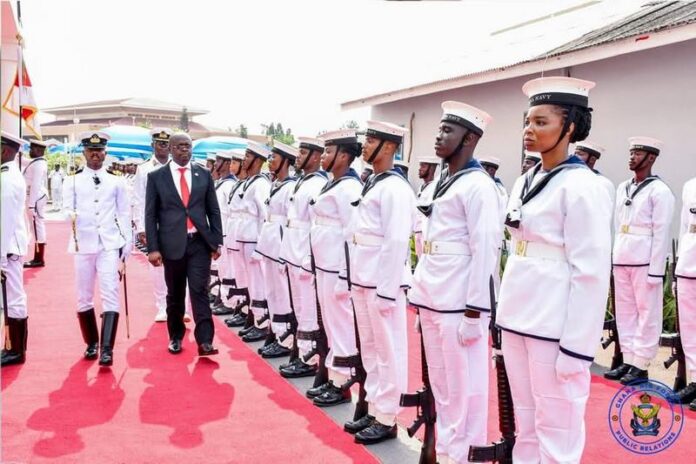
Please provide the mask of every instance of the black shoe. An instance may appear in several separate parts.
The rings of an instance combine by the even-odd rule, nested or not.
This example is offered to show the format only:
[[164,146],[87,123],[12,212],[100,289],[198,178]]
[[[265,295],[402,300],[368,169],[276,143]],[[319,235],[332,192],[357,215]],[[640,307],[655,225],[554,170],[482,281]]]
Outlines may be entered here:
[[229,315],[234,314],[234,310],[235,309],[224,306],[224,304],[221,304],[221,305],[212,309],[212,314],[220,316],[225,315]]
[[98,355],[99,333],[94,310],[93,308],[86,311],[77,313],[81,331],[84,342],[88,345],[83,355],[85,359],[90,360],[97,359]]
[[214,355],[218,354],[219,351],[210,343],[203,343],[198,346],[198,355],[201,356],[207,356]]
[[604,378],[615,381],[620,379],[628,372],[631,367],[629,364],[620,364],[616,369],[609,370],[604,373]]
[[282,377],[286,378],[290,378],[311,377],[315,376],[317,369],[317,365],[310,365],[300,361],[285,369],[280,368],[280,373]]
[[225,324],[229,327],[231,328],[236,327],[241,327],[245,325],[246,317],[243,313],[238,313],[233,316],[224,320]]
[[169,341],[168,347],[168,351],[172,354],[177,354],[181,353],[182,349],[182,347],[181,340],[175,339],[173,339]]
[[691,411],[696,411],[696,400],[695,400],[691,402],[688,407]]
[[268,328],[260,328],[253,326],[252,329],[242,336],[242,341],[247,342],[254,342],[262,340],[266,338],[268,334]]
[[292,351],[278,342],[275,342],[264,349],[261,354],[262,358],[277,358],[289,356]]
[[349,421],[344,424],[344,431],[345,431],[351,434],[355,434],[369,427],[375,421],[375,417],[369,414],[367,414],[360,419],[352,421]]
[[104,312],[102,315],[102,322],[100,348],[99,366],[111,366],[113,363],[113,348],[118,325],[119,313],[113,312]]
[[396,438],[397,434],[397,426],[395,425],[389,426],[382,424],[375,419],[370,426],[361,431],[356,433],[355,438],[355,442],[357,443],[366,445],[379,443],[386,440]]
[[633,366],[631,366],[628,372],[619,380],[622,385],[628,385],[634,382],[640,381],[644,381],[648,379],[648,371],[646,370],[639,369]]
[[676,392],[672,398],[671,397],[671,402],[677,404],[688,404],[695,400],[696,400],[696,382],[691,382],[684,388]]
[[309,388],[306,393],[306,397],[312,399],[313,399],[321,395],[329,389],[332,385],[330,382],[326,382],[316,387]]
[[84,359],[89,360],[94,360],[98,358],[99,350],[98,343],[92,343],[94,344],[89,344],[85,350],[83,355]]
[[324,393],[319,396],[315,397],[313,401],[314,405],[321,407],[329,407],[349,402],[351,401],[351,393],[349,389],[345,390],[345,391],[329,382],[329,386]]
[[27,342],[27,325],[28,319],[24,318],[20,319],[7,317],[6,321],[11,347],[9,350],[2,350],[0,358],[0,366],[5,366],[24,363],[26,359],[25,355]]
[[301,362],[301,361],[298,356],[298,358],[292,359],[289,362],[279,365],[279,370],[282,370],[287,369],[295,365],[296,364]]
[[36,249],[34,257],[31,261],[24,263],[23,268],[29,268],[44,267],[45,265],[44,259],[45,249],[45,243],[40,243],[36,244]]
[[[249,333],[257,327],[252,324],[238,331],[238,335],[242,337]],[[245,317],[245,322],[246,320],[246,315]]]

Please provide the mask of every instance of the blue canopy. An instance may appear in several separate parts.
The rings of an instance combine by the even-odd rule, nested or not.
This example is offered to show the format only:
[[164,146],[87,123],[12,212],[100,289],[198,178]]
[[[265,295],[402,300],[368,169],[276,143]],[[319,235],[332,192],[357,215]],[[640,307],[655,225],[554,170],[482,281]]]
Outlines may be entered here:
[[227,136],[213,136],[196,140],[193,143],[193,156],[196,158],[205,158],[207,154],[225,150],[231,150],[237,148],[245,149],[249,141],[243,138]]
[[[133,126],[113,125],[100,130],[111,137],[107,144],[107,152],[112,155],[118,156],[119,149],[127,149],[120,152],[125,156],[132,156],[128,153],[136,153],[139,158],[142,153],[151,154],[152,152],[151,143],[152,139],[149,130],[141,127]],[[135,152],[130,151],[135,149]]]

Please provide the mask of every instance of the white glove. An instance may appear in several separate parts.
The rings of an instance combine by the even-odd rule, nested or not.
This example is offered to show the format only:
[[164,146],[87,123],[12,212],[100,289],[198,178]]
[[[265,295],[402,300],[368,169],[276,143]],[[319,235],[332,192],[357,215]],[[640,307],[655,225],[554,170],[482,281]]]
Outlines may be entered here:
[[653,285],[662,285],[663,283],[663,277],[658,277],[648,276],[647,279],[647,283]]
[[463,346],[469,346],[483,336],[483,329],[480,318],[472,318],[464,316],[458,328],[458,335],[459,343]]
[[581,374],[589,368],[589,362],[584,360],[569,356],[561,352],[560,351],[555,364],[556,375],[558,382],[567,382],[574,376]]
[[388,299],[382,298],[378,296],[376,299],[376,305],[378,310],[382,316],[386,317],[390,315],[395,310],[396,306],[396,302]]
[[347,280],[339,278],[336,283],[334,290],[337,299],[342,300],[348,299],[350,296],[350,292],[348,288]]

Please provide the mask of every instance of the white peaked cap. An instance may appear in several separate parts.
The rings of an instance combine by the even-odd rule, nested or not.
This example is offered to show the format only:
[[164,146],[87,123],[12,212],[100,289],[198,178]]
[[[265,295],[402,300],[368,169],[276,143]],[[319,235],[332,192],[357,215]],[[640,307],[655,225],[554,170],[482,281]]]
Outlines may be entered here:
[[292,158],[296,158],[298,154],[299,150],[295,147],[275,140],[274,145],[272,151],[280,151],[285,156]]
[[489,114],[482,110],[462,102],[452,101],[446,101],[442,103],[443,116],[440,121],[446,121],[455,123],[473,131],[479,135],[483,135],[487,126],[493,119]]
[[589,102],[589,91],[597,85],[593,82],[569,77],[555,76],[550,77],[536,78],[525,83],[522,88],[523,93],[528,97],[530,106],[545,104],[574,105],[583,107],[587,107]]
[[374,137],[382,140],[386,140],[401,144],[404,137],[409,133],[408,129],[391,123],[379,121],[369,120],[367,124],[366,136]]
[[658,155],[661,151],[664,145],[664,142],[658,139],[642,136],[636,136],[628,139],[630,150],[643,150],[651,152]]
[[266,159],[270,156],[271,152],[265,145],[262,145],[252,141],[250,141],[247,146],[247,150],[252,152],[258,156],[262,157],[262,158]]
[[324,141],[320,139],[316,138],[306,137],[298,137],[298,140],[300,148],[310,148],[314,150],[324,150]]
[[236,148],[231,150],[230,149],[231,159],[241,161],[245,158],[246,153],[246,149],[240,148]]
[[1,134],[2,138],[5,138],[21,146],[27,143],[27,141],[10,133],[5,131],[1,131]]
[[324,141],[325,145],[347,143],[357,143],[358,140],[356,131],[351,129],[344,129],[342,130],[331,131],[320,135],[319,138]]
[[173,133],[171,129],[164,127],[158,127],[156,128],[152,128],[149,133],[152,136],[156,136],[165,135],[169,138]]
[[538,160],[541,160],[541,156],[539,152],[534,152],[526,150],[524,150],[525,158],[530,158]]
[[438,165],[441,163],[441,159],[436,156],[430,155],[424,155],[417,158],[418,163],[436,164]]
[[493,165],[497,167],[500,167],[500,159],[496,157],[490,156],[483,156],[485,157],[478,158],[479,163],[484,164],[488,164]]
[[594,156],[598,158],[605,152],[605,148],[593,143],[585,141],[575,143],[576,149],[580,149],[589,153]]

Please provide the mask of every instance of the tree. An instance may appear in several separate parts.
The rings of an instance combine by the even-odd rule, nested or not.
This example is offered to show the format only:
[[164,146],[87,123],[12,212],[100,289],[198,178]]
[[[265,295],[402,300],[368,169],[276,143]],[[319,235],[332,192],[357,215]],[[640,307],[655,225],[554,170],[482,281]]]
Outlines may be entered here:
[[187,132],[189,131],[189,118],[188,111],[186,107],[184,107],[181,114],[179,127],[182,131]]
[[245,138],[249,137],[248,136],[248,131],[247,127],[243,124],[240,124],[239,129],[238,127],[237,131],[240,137]]
[[283,129],[282,123],[278,122],[275,128],[275,133],[272,135],[284,135],[285,133]]
[[359,130],[360,127],[358,123],[354,120],[350,120],[348,121],[347,121],[342,125],[341,129],[352,129]]
[[276,132],[275,126],[273,122],[272,121],[268,127],[267,125],[267,128],[266,135],[273,136],[277,133]]

